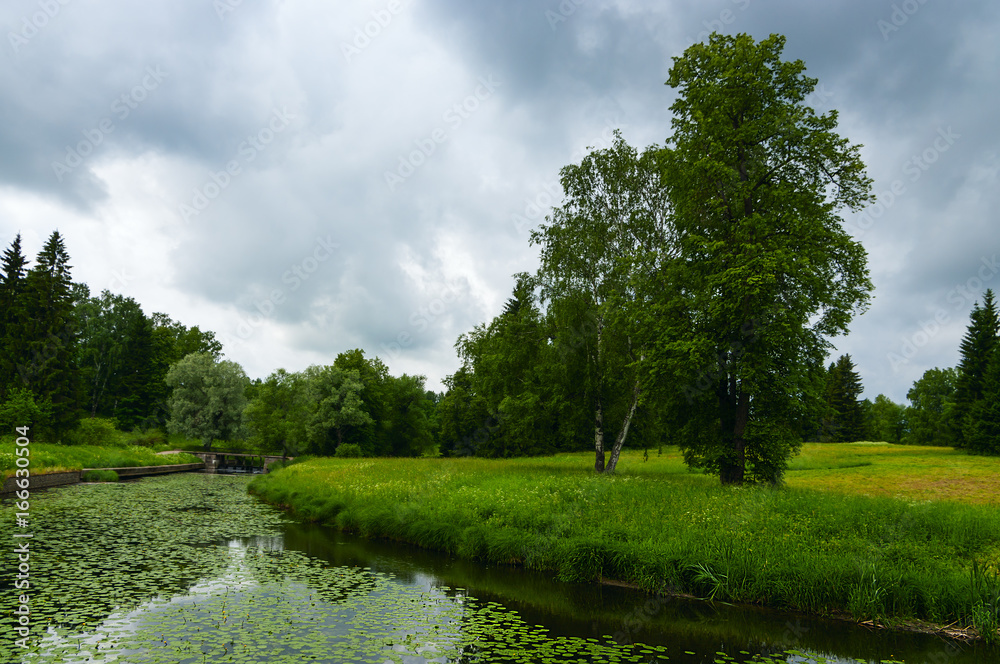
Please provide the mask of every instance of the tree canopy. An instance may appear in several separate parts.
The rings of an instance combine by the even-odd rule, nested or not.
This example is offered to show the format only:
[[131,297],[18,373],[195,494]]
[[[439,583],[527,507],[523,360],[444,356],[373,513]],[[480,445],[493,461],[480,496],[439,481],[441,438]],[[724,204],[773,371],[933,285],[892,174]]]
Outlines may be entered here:
[[214,440],[235,438],[241,435],[243,412],[246,405],[245,391],[249,381],[240,365],[231,361],[218,361],[209,353],[192,353],[170,367],[165,380],[173,390],[169,400],[170,419],[167,424],[169,431],[201,440],[205,450],[210,450]]
[[[622,313],[634,306],[636,283],[674,256],[676,247],[669,202],[660,181],[655,148],[640,154],[616,132],[613,147],[590,152],[579,164],[562,168],[561,179],[566,201],[554,209],[546,224],[532,233],[531,242],[542,246],[541,265],[538,276],[543,297],[568,314],[571,309],[565,305],[576,302],[575,317],[554,317],[556,341],[568,352],[581,352],[586,367],[588,406],[594,421],[595,471],[613,473],[640,400],[642,362],[645,357],[641,336],[635,328],[636,318]],[[614,435],[609,459],[605,460],[605,433]],[[587,340],[574,346],[564,343],[585,336]],[[589,332],[582,332],[585,323],[589,323]]]
[[784,38],[775,34],[757,44],[749,35],[712,35],[708,43],[695,44],[674,60],[667,83],[679,91],[673,107],[673,133],[660,157],[680,244],[680,259],[668,263],[652,279],[645,322],[655,336],[651,361],[653,379],[686,387],[684,396],[674,401],[689,417],[680,438],[688,464],[718,473],[723,483],[741,483],[747,478],[776,482],[800,440],[798,423],[820,396],[823,361],[833,335],[844,333],[853,315],[865,309],[871,288],[864,249],[842,228],[841,209],[858,210],[873,199],[858,147],[836,134],[837,112],[818,115],[804,103],[818,81],[805,76],[802,61],[781,61]]

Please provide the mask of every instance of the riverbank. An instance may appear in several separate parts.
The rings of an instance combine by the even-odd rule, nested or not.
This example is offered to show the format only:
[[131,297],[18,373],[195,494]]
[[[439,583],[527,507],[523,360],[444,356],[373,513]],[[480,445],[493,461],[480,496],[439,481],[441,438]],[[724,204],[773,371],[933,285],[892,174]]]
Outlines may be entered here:
[[[617,477],[594,477],[589,454],[510,460],[458,459],[324,459],[298,464],[251,482],[251,491],[270,503],[285,506],[301,517],[367,536],[401,540],[466,558],[549,571],[566,582],[612,579],[654,592],[690,593],[695,596],[831,615],[847,613],[860,621],[895,625],[911,619],[987,628],[1000,602],[1000,585],[993,573],[1000,565],[1000,513],[994,508],[951,501],[853,495],[843,490],[801,489],[796,475],[814,471],[816,485],[841,473],[878,465],[872,446],[807,446],[802,457],[809,462],[800,471],[791,470],[787,489],[777,490],[757,487],[723,488],[712,478],[686,472],[676,450],[668,449],[644,462],[640,451],[625,454]],[[956,457],[953,463],[990,464],[997,460]]]
[[[110,447],[83,445],[76,446],[35,442],[30,443],[29,469],[32,476],[64,473],[79,472],[86,468],[129,468],[201,463],[201,460],[188,453],[158,454],[151,449],[138,446]],[[15,474],[17,466],[17,458],[12,445],[0,452],[0,484]]]
[[[795,614],[645,595],[617,587],[552,582],[551,574],[470,562],[393,542],[348,536],[327,528],[286,519],[279,511],[247,495],[248,477],[194,473],[150,478],[120,485],[90,484],[32,495],[30,557],[32,619],[25,651],[9,639],[0,642],[0,661],[137,661],[398,662],[475,661],[483,664],[521,662],[717,662],[744,664],[905,662],[996,663],[997,649],[947,642],[931,637],[881,632]],[[14,520],[15,504],[6,503],[0,536],[8,541],[23,528]],[[10,584],[0,590],[0,604],[17,607],[21,593]],[[0,573],[12,577],[19,573],[17,556],[0,557]],[[19,626],[17,614],[0,615],[0,627],[11,633]]]

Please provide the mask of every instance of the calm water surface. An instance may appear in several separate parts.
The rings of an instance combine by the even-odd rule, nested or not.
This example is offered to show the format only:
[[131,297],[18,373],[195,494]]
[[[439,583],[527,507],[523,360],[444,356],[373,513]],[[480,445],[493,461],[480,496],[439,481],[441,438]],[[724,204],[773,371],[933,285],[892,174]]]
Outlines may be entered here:
[[[760,661],[849,663],[895,661],[911,664],[983,664],[1000,662],[1000,651],[928,636],[890,633],[800,615],[653,596],[620,587],[560,584],[544,574],[463,561],[397,543],[367,541],[296,521],[246,495],[247,477],[187,474],[109,485],[79,485],[33,494],[28,527],[18,529],[10,501],[3,508],[0,538],[11,544],[14,533],[30,533],[30,590],[14,590],[17,556],[8,552],[2,559],[0,662],[376,662],[644,662],[715,663]],[[18,595],[29,592],[30,632],[24,650],[16,642]]]

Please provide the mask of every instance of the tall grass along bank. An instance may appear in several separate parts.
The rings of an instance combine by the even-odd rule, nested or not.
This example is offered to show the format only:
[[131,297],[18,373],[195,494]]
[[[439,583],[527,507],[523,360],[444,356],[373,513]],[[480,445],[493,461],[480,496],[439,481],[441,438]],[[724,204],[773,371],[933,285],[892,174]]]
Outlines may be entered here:
[[[140,446],[112,447],[85,445],[72,446],[34,442],[31,446],[31,473],[38,474],[78,470],[85,468],[107,468],[149,466],[193,463],[200,462],[199,458],[187,453],[167,454],[158,455],[151,450]],[[17,465],[12,443],[0,449],[0,474],[4,480],[14,474]]]
[[249,489],[268,502],[285,506],[302,518],[368,536],[395,539],[473,559],[551,571],[565,581],[620,580],[651,591],[686,592],[717,600],[754,603],[826,614],[848,613],[858,619],[886,623],[915,619],[995,629],[1000,590],[995,571],[1000,567],[1000,513],[993,507],[955,502],[854,495],[843,491],[800,488],[722,487],[712,478],[686,472],[675,450],[643,462],[641,452],[627,454],[617,476],[598,476],[589,471],[586,454],[509,460],[461,459],[316,459],[253,480]]

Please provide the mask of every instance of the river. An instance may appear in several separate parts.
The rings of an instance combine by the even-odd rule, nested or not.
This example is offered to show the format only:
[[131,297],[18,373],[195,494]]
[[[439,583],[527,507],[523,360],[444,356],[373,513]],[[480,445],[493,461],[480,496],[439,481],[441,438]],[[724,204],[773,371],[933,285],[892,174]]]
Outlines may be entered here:
[[[13,588],[20,563],[10,544],[0,563],[3,572],[0,662],[157,662],[184,664],[215,662],[545,662],[667,662],[709,664],[733,662],[904,662],[908,664],[986,664],[1000,661],[1000,650],[923,635],[891,632],[795,614],[644,594],[625,587],[558,583],[542,573],[465,561],[398,543],[368,541],[316,525],[300,523],[246,495],[248,477],[185,474],[112,484],[70,486],[33,494],[27,527],[16,528],[12,503],[5,502],[0,535],[7,543],[29,542],[28,589]],[[18,645],[18,606],[29,606],[29,636]]]

